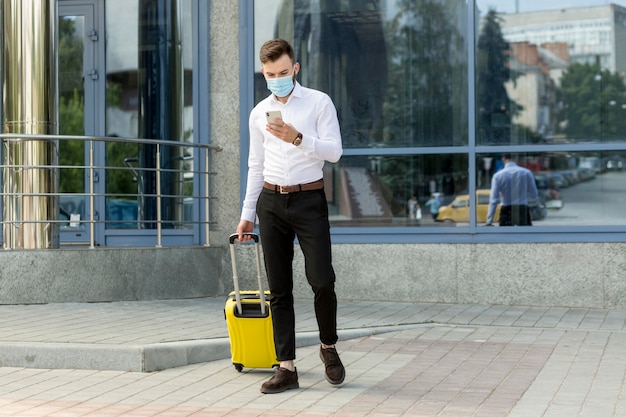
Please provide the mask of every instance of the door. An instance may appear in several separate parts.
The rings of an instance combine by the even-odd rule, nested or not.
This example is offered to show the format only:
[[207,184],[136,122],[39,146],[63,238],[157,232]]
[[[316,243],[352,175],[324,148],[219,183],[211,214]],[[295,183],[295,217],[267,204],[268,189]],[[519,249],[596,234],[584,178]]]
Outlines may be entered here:
[[[101,81],[99,63],[101,38],[97,17],[98,13],[97,0],[78,1],[74,0],[59,0],[58,17],[59,55],[59,135],[96,136],[98,132],[98,97],[101,90]],[[59,145],[59,160],[62,167],[59,174],[60,206],[60,219],[67,220],[60,225],[60,243],[89,243],[91,206],[88,194],[91,189],[89,170],[84,168],[89,165],[90,142],[62,140]],[[93,142],[94,166],[102,166],[101,159],[103,145],[99,142]],[[102,194],[102,173],[96,170],[94,175],[93,190],[94,194]],[[102,198],[96,198],[93,209],[94,219],[98,219],[103,211]]]

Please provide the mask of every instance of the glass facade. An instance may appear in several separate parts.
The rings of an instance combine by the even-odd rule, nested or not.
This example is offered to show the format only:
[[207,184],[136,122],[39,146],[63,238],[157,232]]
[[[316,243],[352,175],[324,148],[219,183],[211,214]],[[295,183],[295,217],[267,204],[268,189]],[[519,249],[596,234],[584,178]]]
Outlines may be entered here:
[[[518,228],[512,233],[551,233],[586,225],[585,231],[626,231],[626,219],[619,213],[626,194],[623,166],[626,158],[626,49],[626,2],[572,1],[570,7],[551,8],[549,2],[539,6],[533,1],[396,0],[360,1],[294,0],[284,1],[254,1],[254,103],[268,95],[257,55],[263,41],[278,36],[293,42],[301,68],[298,78],[303,85],[329,93],[337,106],[345,152],[339,163],[327,165],[325,172],[332,224],[336,233],[394,233],[401,228],[404,233],[444,232],[498,234],[498,228],[481,228],[492,177],[502,167],[501,154],[512,153],[517,163],[533,171],[539,191],[539,200],[530,203],[534,228]],[[432,197],[441,205],[436,219],[430,213]],[[421,219],[416,217],[416,207],[421,207]]]
[[[106,135],[133,138],[155,139],[193,142],[192,53],[192,0],[106,0]],[[134,145],[126,143],[108,143],[106,151],[107,165],[134,168],[110,173],[106,178],[107,218],[126,221],[106,223],[108,228],[156,228],[156,212],[155,189],[156,145]],[[165,196],[161,205],[165,228],[192,228],[193,155],[191,149],[162,146],[160,166],[165,171],[161,183],[161,193]],[[127,198],[128,194],[140,194],[145,196]]]

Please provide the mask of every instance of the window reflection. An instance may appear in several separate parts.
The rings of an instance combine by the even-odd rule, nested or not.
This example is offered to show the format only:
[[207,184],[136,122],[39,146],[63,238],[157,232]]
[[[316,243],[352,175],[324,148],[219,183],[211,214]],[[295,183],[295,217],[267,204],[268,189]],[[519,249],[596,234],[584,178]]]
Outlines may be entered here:
[[[113,136],[193,142],[192,54],[192,0],[106,0],[106,51],[107,73],[106,106],[106,133]],[[127,168],[109,172],[106,179],[107,205],[107,219],[124,221],[106,224],[110,228],[156,228],[156,157],[156,145],[133,145],[129,143],[109,143],[106,150],[107,165]],[[192,228],[193,162],[192,150],[178,147],[161,146],[161,193],[163,197],[161,207],[164,228]],[[138,193],[139,197],[129,197]]]
[[[328,165],[325,176],[331,223],[335,226],[402,226],[437,225],[430,213],[430,207],[426,204],[431,197],[436,198],[439,205],[445,205],[454,199],[456,195],[468,192],[468,173],[467,156],[454,154],[452,155],[423,155],[409,156],[405,155],[381,156],[344,156],[337,165]],[[413,208],[421,207],[421,219],[416,218]]]
[[481,0],[477,2],[480,23],[476,53],[477,93],[476,101],[477,117],[477,144],[522,144],[600,142],[626,141],[626,51],[622,46],[626,36],[626,6],[591,0],[572,3],[572,7],[550,8],[549,1],[540,6],[542,10],[530,9],[537,3],[521,0],[516,2],[517,10],[508,2]]
[[[533,218],[533,225],[540,226],[621,225],[626,224],[626,219],[623,214],[624,210],[624,195],[626,195],[626,172],[623,167],[626,162],[626,152],[606,152],[602,153],[586,152],[553,152],[549,153],[526,153],[514,155],[517,164],[532,170],[539,193],[539,200],[529,204]],[[500,154],[478,155],[478,161],[483,161],[488,158],[495,162],[487,169],[482,164],[477,164],[478,169],[476,177],[478,193],[489,190],[493,174],[503,167]],[[485,222],[480,216],[481,207],[477,207],[478,223]]]
[[[298,79],[305,85],[327,92],[337,105],[346,152],[339,163],[326,168],[331,220],[334,226],[423,226],[450,227],[484,223],[492,176],[499,167],[500,154],[485,153],[484,146],[506,146],[520,158],[520,163],[533,171],[541,196],[531,204],[535,226],[623,225],[626,219],[619,215],[620,197],[626,192],[621,185],[626,153],[621,150],[626,136],[626,1],[574,0],[554,6],[554,2],[481,0],[470,2],[458,0],[398,0],[366,2],[334,2],[326,0],[256,1],[255,6],[255,62],[261,43],[277,35],[293,42],[302,68]],[[434,195],[443,208],[454,209],[454,216],[431,219],[424,204]],[[476,89],[468,88],[467,47],[474,53]],[[256,62],[255,102],[269,94]],[[423,212],[419,222],[412,219],[413,194]],[[475,5],[475,27],[467,27],[467,9]],[[469,184],[469,155],[476,169],[476,183]],[[468,135],[469,113],[475,114],[475,131]],[[467,146],[465,153],[456,153],[456,148],[430,149],[439,146]],[[468,46],[469,31],[474,31],[475,45]],[[540,152],[549,144],[551,152]]]
[[[467,6],[465,1],[456,0],[348,2],[298,0],[273,3],[257,0],[255,4],[255,59],[262,41],[278,36],[293,42],[301,67],[299,80],[306,86],[327,92],[333,99],[338,110],[345,148],[382,147],[406,147],[467,145]],[[258,72],[255,81],[255,102],[259,101],[268,94],[263,78]]]

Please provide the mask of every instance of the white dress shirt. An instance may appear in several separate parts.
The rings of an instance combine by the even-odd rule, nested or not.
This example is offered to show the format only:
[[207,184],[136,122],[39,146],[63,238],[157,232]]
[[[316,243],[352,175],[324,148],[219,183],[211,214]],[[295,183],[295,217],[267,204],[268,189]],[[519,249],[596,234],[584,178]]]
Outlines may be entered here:
[[498,204],[501,203],[501,206],[522,205],[528,205],[529,201],[533,201],[538,198],[538,192],[533,174],[530,170],[519,166],[514,162],[506,162],[504,169],[503,169],[494,174],[492,181],[487,220],[487,224],[491,224]]
[[[303,87],[297,82],[286,103],[282,103],[272,94],[255,106],[250,115],[249,122],[250,141],[248,165],[247,188],[241,218],[253,222],[256,215],[256,203],[264,182],[284,186],[310,183],[322,178],[324,161],[337,162],[342,154],[342,142],[336,108],[328,95],[320,91]],[[302,143],[298,146],[280,140],[266,130],[267,121],[265,113],[271,110],[281,110],[283,122],[290,124],[303,135]]]

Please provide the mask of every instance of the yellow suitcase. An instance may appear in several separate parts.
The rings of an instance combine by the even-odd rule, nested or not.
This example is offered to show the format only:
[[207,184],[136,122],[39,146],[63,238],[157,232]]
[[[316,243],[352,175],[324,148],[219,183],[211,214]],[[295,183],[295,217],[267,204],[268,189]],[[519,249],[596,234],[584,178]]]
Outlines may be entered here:
[[239,287],[235,253],[235,242],[238,237],[237,233],[229,237],[233,274],[234,291],[230,293],[226,301],[224,311],[229,336],[232,362],[236,369],[241,372],[244,367],[255,368],[271,368],[278,365],[274,344],[271,312],[269,304],[270,292],[263,290],[259,244],[258,234],[247,233],[254,241],[256,255],[259,290],[255,291],[241,291]]

